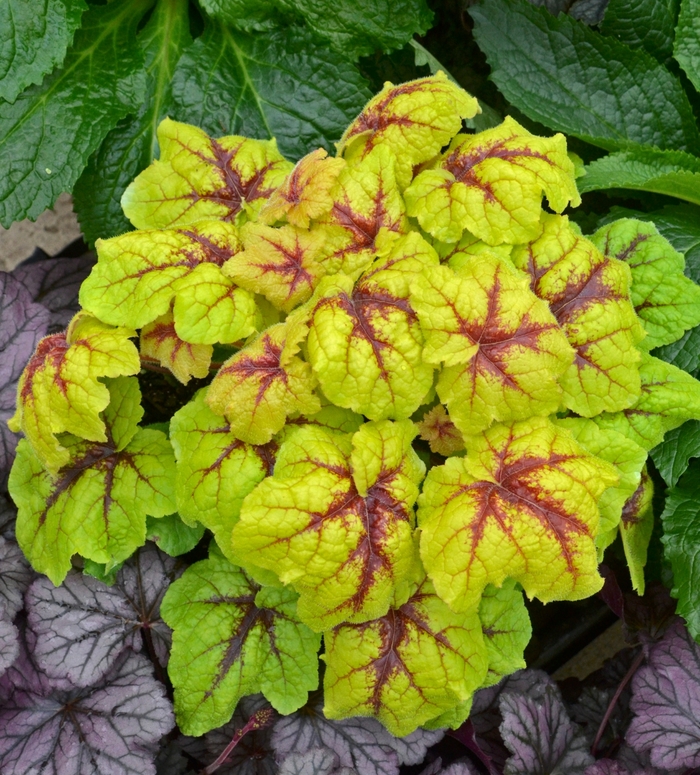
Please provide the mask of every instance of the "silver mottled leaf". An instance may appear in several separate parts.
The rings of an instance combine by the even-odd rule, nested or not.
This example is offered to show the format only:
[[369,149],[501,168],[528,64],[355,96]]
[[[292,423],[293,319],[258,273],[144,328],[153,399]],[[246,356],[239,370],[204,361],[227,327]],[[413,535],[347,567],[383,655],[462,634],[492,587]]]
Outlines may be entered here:
[[340,767],[338,757],[331,749],[323,747],[317,747],[304,752],[290,754],[280,763],[279,775],[342,775],[357,775],[357,770]]
[[0,536],[0,606],[4,606],[8,616],[11,620],[24,606],[24,593],[36,575],[28,563],[19,547],[14,541],[8,540]]
[[11,667],[17,658],[19,653],[19,643],[17,630],[0,606],[0,677]]

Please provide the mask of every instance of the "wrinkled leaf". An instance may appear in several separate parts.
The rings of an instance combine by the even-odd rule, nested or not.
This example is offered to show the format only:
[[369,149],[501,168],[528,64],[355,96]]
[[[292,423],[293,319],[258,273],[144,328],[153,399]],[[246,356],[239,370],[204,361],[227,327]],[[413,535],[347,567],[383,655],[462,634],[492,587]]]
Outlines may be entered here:
[[464,441],[460,433],[448,415],[442,404],[438,404],[423,415],[422,419],[416,423],[421,438],[428,442],[432,452],[447,456],[464,449]]
[[700,6],[697,0],[681,0],[674,44],[674,56],[685,72],[696,89],[700,89]]
[[665,434],[663,442],[651,450],[650,454],[657,469],[669,487],[674,487],[687,469],[691,459],[700,457],[700,421],[694,420],[685,423],[679,427]]
[[286,757],[280,765],[279,775],[357,775],[357,771],[353,769],[340,767],[338,757],[330,748],[318,747],[303,753],[293,753]]
[[677,17],[678,0],[610,0],[606,5],[600,30],[603,34],[614,38],[633,49],[643,48],[662,63],[671,58],[673,51],[673,42]]

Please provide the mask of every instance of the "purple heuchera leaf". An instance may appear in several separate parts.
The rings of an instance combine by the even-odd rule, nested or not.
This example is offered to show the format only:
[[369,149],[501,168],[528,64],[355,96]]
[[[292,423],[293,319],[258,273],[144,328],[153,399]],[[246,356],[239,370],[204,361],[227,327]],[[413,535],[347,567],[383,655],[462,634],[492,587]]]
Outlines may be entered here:
[[[183,749],[204,766],[213,763],[227,746],[237,731],[244,727],[252,715],[257,711],[271,706],[261,693],[243,698],[239,703],[230,722],[198,738],[182,737],[179,741]],[[230,758],[216,771],[216,775],[278,775],[278,766],[273,752],[271,740],[272,728],[268,727],[247,733],[234,748]]]
[[17,658],[19,653],[19,648],[18,633],[16,629],[1,606],[0,607],[0,677],[10,668]]
[[158,740],[175,726],[172,707],[165,695],[164,687],[152,677],[152,666],[143,656],[127,651],[107,676],[96,685],[85,688],[66,688],[65,682],[51,681],[37,669],[27,650],[28,639],[20,638],[20,656],[0,680],[0,771],[5,775],[155,775],[154,757]]
[[21,282],[9,273],[0,272],[0,351],[2,355],[0,362],[0,489],[5,489],[8,472],[12,464],[19,436],[10,431],[6,423],[14,412],[17,382],[25,365],[31,356],[40,339],[47,333],[50,315],[46,308],[33,302],[30,293]]
[[331,749],[323,747],[315,747],[303,753],[293,753],[286,757],[280,766],[279,775],[359,775],[356,769],[341,766],[338,757]]
[[[588,743],[582,731],[570,720],[558,689],[550,679],[545,682],[538,680],[524,683],[527,671],[521,671],[520,675],[507,690],[500,694],[499,706],[503,720],[500,726],[500,731],[505,744],[512,754],[505,763],[503,775],[583,775],[587,766],[594,762],[588,748]],[[518,683],[522,684],[518,691]]]
[[27,594],[28,622],[38,639],[34,656],[40,668],[53,678],[66,678],[78,686],[89,686],[106,674],[124,649],[141,650],[143,634],[161,664],[166,666],[171,639],[171,631],[160,617],[160,604],[169,584],[185,569],[181,563],[159,551],[153,544],[148,543],[126,562],[119,572],[114,586],[110,587],[90,576],[71,570],[62,586],[56,588],[45,576],[35,580]]
[[661,769],[692,768],[700,766],[700,647],[692,638],[680,619],[676,619],[661,640],[649,649],[647,665],[641,668],[634,677],[631,707],[635,715],[627,734],[627,741],[635,750],[648,752],[652,765]]
[[95,254],[90,253],[78,258],[52,258],[26,263],[16,268],[11,274],[27,288],[33,300],[39,303],[50,311],[50,326],[56,330],[64,329],[72,317],[79,310],[78,295],[81,283],[85,280],[96,260]]
[[296,713],[280,719],[273,728],[272,744],[278,758],[282,759],[292,753],[306,751],[313,747],[327,747],[334,751],[343,767],[353,767],[363,775],[397,775],[400,764],[416,764],[422,762],[428,748],[442,738],[443,732],[418,729],[406,738],[394,738],[376,719],[355,717],[338,721],[326,719],[322,711],[322,698],[317,694],[306,706]]
[[420,773],[420,775],[477,775],[477,771],[468,761],[462,761],[456,762],[446,768],[442,768],[442,762],[439,758]]
[[0,607],[4,607],[8,618],[13,619],[18,612],[24,607],[24,593],[36,575],[29,565],[18,545],[14,542],[0,536]]

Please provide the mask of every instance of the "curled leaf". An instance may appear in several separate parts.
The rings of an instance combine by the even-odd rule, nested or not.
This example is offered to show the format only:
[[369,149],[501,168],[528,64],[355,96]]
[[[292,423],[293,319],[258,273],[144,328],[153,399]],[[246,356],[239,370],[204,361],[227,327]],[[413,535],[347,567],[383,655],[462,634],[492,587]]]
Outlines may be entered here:
[[405,192],[408,215],[417,218],[422,228],[441,241],[457,243],[465,229],[491,245],[520,243],[532,239],[539,230],[542,194],[547,195],[550,206],[559,213],[570,203],[576,207],[580,202],[574,179],[574,167],[566,152],[565,138],[560,133],[550,138],[541,138],[531,134],[509,116],[502,124],[474,135],[458,135],[433,167],[419,173]]
[[212,139],[201,129],[166,118],[159,125],[157,134],[161,155],[128,186],[121,200],[125,214],[137,229],[164,229],[191,224],[201,220],[215,219],[234,222],[241,213],[254,213],[283,181],[292,166],[279,154],[275,140],[260,141],[234,136]]
[[647,559],[647,553],[654,525],[654,517],[652,503],[654,492],[653,482],[646,468],[642,471],[641,480],[637,488],[624,505],[622,512],[620,532],[634,590],[640,595],[644,595],[645,587],[644,569]]
[[476,608],[487,584],[502,585],[507,576],[519,581],[529,596],[548,602],[557,599],[582,599],[602,587],[594,542],[599,520],[597,501],[604,490],[617,482],[617,474],[611,465],[586,453],[568,433],[542,417],[516,423],[496,425],[482,435],[471,438],[466,458],[449,458],[445,465],[431,468],[419,500],[418,520],[421,531],[421,557],[439,595],[457,612]]
[[140,335],[140,353],[142,358],[151,359],[170,371],[182,384],[187,384],[192,377],[203,378],[208,376],[213,349],[212,345],[202,344],[192,344],[181,340],[175,329],[174,318],[172,312],[168,312],[151,323],[146,324],[142,329]]

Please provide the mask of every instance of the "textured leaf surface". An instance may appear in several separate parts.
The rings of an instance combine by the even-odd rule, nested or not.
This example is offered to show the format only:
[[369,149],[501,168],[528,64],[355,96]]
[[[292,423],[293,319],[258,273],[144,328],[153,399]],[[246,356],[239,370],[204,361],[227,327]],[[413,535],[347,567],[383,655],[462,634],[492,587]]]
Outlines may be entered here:
[[278,152],[275,140],[259,141],[233,135],[216,139],[211,138],[202,129],[165,118],[158,127],[157,136],[161,155],[129,185],[122,198],[123,210],[136,229],[166,229],[186,226],[202,220],[240,221],[239,214],[258,210],[263,202],[282,181],[292,167]]
[[203,378],[208,377],[213,349],[212,344],[192,344],[181,339],[176,332],[173,312],[168,312],[143,326],[140,335],[140,359],[150,360],[169,370],[182,384],[187,384],[192,377]]
[[663,442],[650,451],[651,456],[657,469],[669,487],[674,487],[687,469],[690,459],[700,457],[700,421],[693,420],[665,434]]
[[381,230],[400,233],[408,231],[404,204],[396,184],[396,155],[382,144],[356,163],[345,167],[338,176],[337,183],[332,192],[333,202],[329,212],[319,222],[318,228],[324,235],[326,243],[320,257],[330,275],[340,270],[354,279],[371,264],[376,255],[384,251],[391,235],[384,235],[385,242],[376,243]]
[[150,4],[148,0],[118,0],[105,6],[92,7],[85,14],[73,45],[61,68],[49,75],[40,86],[32,86],[23,92],[14,103],[0,103],[0,151],[7,173],[0,184],[0,222],[7,228],[15,220],[29,217],[34,218],[53,204],[60,193],[71,189],[88,161],[106,134],[122,118],[137,106],[143,97],[144,83],[141,52],[134,44],[137,25]]
[[208,559],[189,567],[180,579],[171,585],[161,608],[163,618],[173,629],[173,644],[169,665],[169,673],[176,690],[176,712],[180,728],[187,734],[199,735],[229,721],[240,696],[261,691],[278,711],[289,714],[306,703],[308,692],[316,688],[318,681],[316,653],[321,639],[299,621],[296,615],[296,594],[291,590],[257,586],[242,571],[215,552]]
[[471,438],[466,458],[450,458],[445,465],[431,468],[419,500],[418,520],[421,531],[421,558],[440,596],[455,610],[468,610],[478,605],[483,590],[489,582],[499,587],[508,576],[520,582],[530,598],[535,596],[545,602],[557,599],[581,599],[600,589],[603,580],[598,576],[594,541],[599,521],[597,502],[603,491],[618,480],[611,465],[589,455],[565,432],[541,417],[522,422],[497,425],[482,435]]
[[629,438],[647,450],[651,449],[661,442],[666,431],[675,429],[690,419],[700,419],[700,383],[684,371],[670,364],[648,355],[644,355],[640,364],[641,396],[631,407],[620,412],[612,413],[605,412],[593,419],[600,427],[616,430]]
[[174,0],[157,3],[145,27],[139,31],[137,40],[144,57],[146,85],[145,96],[133,114],[122,120],[105,138],[99,148],[92,156],[73,190],[74,207],[86,239],[91,245],[99,238],[113,237],[131,229],[130,225],[121,208],[120,200],[126,188],[136,176],[154,160],[158,152],[157,128],[160,121],[173,111],[171,84],[177,62],[184,51],[191,43],[187,0]]
[[8,619],[13,619],[18,612],[24,607],[24,594],[35,576],[18,545],[13,541],[0,536],[0,566],[2,570],[0,577],[0,610],[4,609]]
[[597,231],[591,240],[604,254],[624,261],[630,266],[632,275],[631,300],[647,334],[640,346],[648,350],[674,342],[682,336],[685,331],[700,324],[700,287],[684,275],[685,261],[682,255],[674,250],[670,243],[659,234],[654,225],[630,219],[622,219]]
[[447,242],[457,242],[465,229],[492,245],[523,242],[533,238],[538,233],[542,195],[546,195],[551,208],[560,213],[569,203],[576,207],[580,200],[574,180],[574,167],[566,152],[566,142],[561,134],[548,139],[533,135],[508,116],[501,125],[474,135],[456,137],[434,168],[419,173],[405,193],[408,214],[417,218],[421,226],[437,239]]
[[114,586],[107,586],[98,580],[71,570],[60,587],[56,587],[45,577],[35,580],[27,595],[28,622],[38,639],[33,654],[39,668],[52,678],[67,679],[75,686],[88,687],[100,681],[113,666],[124,650],[141,651],[143,636],[160,663],[166,666],[170,649],[171,633],[160,617],[160,603],[169,585],[183,570],[176,561],[160,552],[151,544],[147,544],[124,564],[118,574]]
[[696,89],[700,89],[700,5],[697,0],[681,0],[674,44],[674,55],[677,60]]
[[674,586],[671,594],[678,600],[677,612],[686,619],[689,631],[695,637],[700,636],[700,612],[697,605],[698,594],[700,589],[700,567],[698,563],[698,553],[700,545],[700,464],[696,460],[677,485],[669,491],[661,518],[664,530],[665,557],[672,565]]
[[41,340],[23,372],[18,385],[16,413],[10,422],[12,430],[22,430],[38,458],[53,475],[69,461],[70,454],[55,435],[66,431],[87,440],[103,442],[107,441],[105,425],[99,414],[109,403],[110,395],[107,387],[98,380],[104,377],[116,377],[138,373],[140,366],[138,352],[130,339],[136,333],[130,328],[108,326],[87,313],[81,312],[74,317],[66,332],[48,336]]
[[105,442],[90,443],[73,436],[63,437],[68,456],[68,463],[59,470],[55,479],[46,471],[25,439],[20,442],[17,459],[10,478],[10,490],[20,507],[16,529],[18,542],[35,569],[47,574],[55,584],[59,584],[70,569],[72,554],[77,553],[96,562],[116,564],[130,556],[136,548],[145,542],[146,513],[158,517],[175,511],[174,494],[175,465],[171,446],[161,431],[139,429],[137,424],[143,412],[140,406],[140,393],[137,381],[123,378],[110,382],[111,403],[104,413],[107,435]]
[[609,150],[616,150],[632,144],[656,146],[660,148],[698,150],[699,138],[688,100],[679,81],[641,48],[634,51],[613,39],[602,36],[565,15],[556,18],[545,10],[516,0],[490,0],[470,11],[475,21],[475,37],[492,68],[492,77],[506,98],[530,118]]
[[285,758],[280,766],[279,775],[356,775],[356,769],[340,768],[338,757],[331,749],[318,747],[303,753],[294,753]]
[[4,698],[0,710],[0,766],[7,775],[59,772],[63,775],[156,775],[153,752],[159,739],[174,727],[171,704],[165,695],[164,687],[152,677],[152,665],[143,656],[127,651],[101,682],[84,689],[65,689],[57,682],[53,684],[36,668],[24,645],[20,657],[0,681],[0,695]]
[[438,259],[433,249],[415,232],[393,240],[387,256],[376,259],[355,285],[349,277],[340,275],[324,280],[318,289],[308,342],[309,360],[322,388],[337,405],[350,408],[374,420],[389,418],[402,419],[409,417],[423,401],[433,384],[433,366],[425,362],[422,350],[423,338],[409,292],[411,281],[427,267],[437,265]]
[[649,751],[652,765],[667,770],[694,768],[700,764],[700,750],[697,745],[700,737],[700,684],[697,679],[700,672],[700,648],[685,628],[680,620],[676,620],[662,640],[651,648],[646,666],[640,668],[633,680],[633,693],[631,707],[635,715],[627,734],[627,741],[636,751]]
[[594,760],[588,749],[589,744],[585,736],[569,718],[557,687],[552,685],[545,688],[540,697],[536,698],[528,695],[505,692],[500,697],[499,704],[503,719],[500,729],[504,742],[513,755],[505,762],[504,775],[552,775],[559,772],[569,775],[583,775],[586,769]]
[[497,683],[504,677],[526,666],[523,653],[533,634],[529,616],[524,603],[522,592],[512,580],[506,580],[500,589],[491,585],[486,587],[479,605],[479,618],[481,622],[488,661],[488,673],[482,686],[489,686]]
[[[295,160],[320,146],[330,151],[347,125],[357,114],[370,96],[365,80],[345,55],[318,45],[318,38],[311,32],[298,26],[252,35],[237,32],[218,22],[212,21],[192,47],[182,56],[173,80],[173,94],[177,117],[202,127],[213,135],[222,131],[261,138],[275,137],[283,154]],[[347,2],[344,7],[351,8],[356,4]]]
[[49,314],[44,306],[32,302],[32,297],[23,284],[12,275],[4,272],[0,274],[0,350],[3,354],[0,370],[0,487],[4,487],[13,461],[16,447],[19,439],[7,426],[7,420],[13,415],[17,390],[17,383],[24,367],[42,337],[46,333],[49,321]]
[[643,48],[663,64],[672,56],[678,5],[677,0],[616,0],[612,0],[607,5],[600,30],[603,34],[615,38],[633,49]]
[[198,522],[213,532],[223,553],[232,560],[231,531],[238,518],[242,501],[265,476],[272,473],[277,446],[273,441],[262,447],[244,443],[233,434],[228,423],[206,406],[205,391],[200,391],[193,400],[174,415],[170,425],[171,439],[177,460],[176,493],[178,508],[183,517],[190,522]]
[[640,381],[636,366],[640,357],[635,346],[643,336],[643,331],[630,301],[631,271],[622,261],[603,256],[590,241],[581,236],[571,227],[566,218],[544,215],[542,235],[528,245],[514,250],[513,262],[529,275],[531,287],[535,294],[547,302],[576,352],[575,360],[560,380],[566,406],[582,416],[590,417],[604,411],[614,411],[631,406],[640,394]]
[[267,444],[283,426],[287,417],[296,413],[313,414],[321,409],[319,400],[313,392],[316,381],[308,364],[296,355],[308,329],[303,314],[288,317],[285,322],[269,328],[225,362],[210,385],[207,396],[207,403],[214,412],[227,417],[231,431],[237,438],[252,444]]
[[7,669],[15,662],[19,653],[18,631],[0,607],[0,678],[4,674]]
[[449,417],[442,404],[438,404],[423,415],[422,419],[416,423],[420,433],[421,438],[429,443],[431,451],[442,455],[446,457],[464,448],[464,440],[456,427]]
[[315,747],[328,747],[336,753],[342,766],[354,768],[363,775],[398,775],[400,764],[418,764],[422,762],[428,749],[443,737],[444,732],[419,729],[406,737],[394,737],[376,719],[359,717],[337,720],[327,719],[322,710],[322,697],[317,693],[303,711],[279,720],[273,730],[272,745],[278,757],[283,758],[293,753],[303,752]]
[[246,337],[255,330],[255,304],[251,293],[237,287],[220,269],[241,248],[237,228],[231,224],[205,220],[189,228],[174,230],[147,230],[132,232],[97,243],[98,263],[81,289],[80,299],[83,306],[104,321],[123,326],[125,321],[139,328],[168,313],[172,301],[175,330],[179,337],[194,344],[212,344],[216,342],[232,342]]
[[587,165],[585,177],[580,179],[579,187],[582,192],[613,188],[620,188],[644,191],[677,197],[700,205],[700,161],[693,155],[679,151],[646,149],[610,154]]
[[483,681],[487,670],[488,660],[479,617],[475,612],[455,615],[436,594],[431,583],[425,579],[402,606],[393,608],[382,618],[358,625],[342,624],[324,635],[326,670],[324,681],[325,714],[331,718],[374,715],[394,736],[404,735],[433,718],[467,700]]
[[489,427],[493,421],[509,421],[533,415],[548,415],[560,406],[562,395],[556,381],[570,367],[574,354],[554,316],[547,306],[530,291],[527,280],[508,263],[494,255],[485,253],[474,257],[457,273],[445,266],[428,269],[412,283],[412,303],[417,312],[426,341],[422,356],[427,363],[444,364],[436,384],[437,393],[446,404],[452,421],[463,434],[472,435]]
[[338,148],[351,161],[366,157],[378,145],[386,145],[396,155],[397,177],[400,185],[405,188],[412,178],[414,166],[432,159],[461,129],[461,120],[473,118],[479,109],[477,100],[458,87],[444,73],[440,72],[432,76],[397,85],[386,83],[383,89],[369,101],[360,114],[344,132]]
[[45,0],[41,7],[29,5],[17,0],[11,0],[0,7],[0,99],[12,103],[28,85],[40,83],[44,75],[61,63],[80,23],[82,14],[87,7],[84,0]]
[[280,447],[273,476],[264,480],[246,499],[232,537],[236,551],[259,566],[274,571],[285,584],[291,583],[300,593],[299,616],[315,629],[324,630],[342,621],[363,622],[385,615],[395,596],[407,596],[417,560],[412,534],[413,508],[425,467],[410,446],[415,432],[410,421],[365,423],[354,436],[341,436],[312,425],[299,428]]

